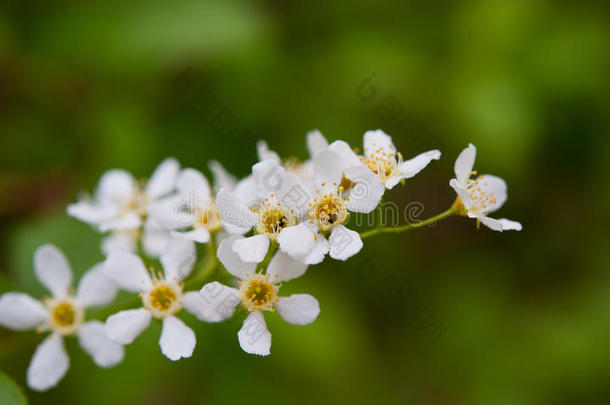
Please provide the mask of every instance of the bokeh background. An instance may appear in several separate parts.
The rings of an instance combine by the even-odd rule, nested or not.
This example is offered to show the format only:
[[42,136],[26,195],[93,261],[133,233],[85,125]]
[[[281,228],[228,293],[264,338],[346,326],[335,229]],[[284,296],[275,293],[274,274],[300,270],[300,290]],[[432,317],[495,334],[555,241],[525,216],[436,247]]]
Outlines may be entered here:
[[278,1],[197,0],[144,2],[4,0],[0,8],[0,292],[19,289],[40,297],[44,292],[33,277],[32,254],[37,246],[50,241],[65,251],[78,275],[103,258],[99,248],[100,234],[66,215],[65,206],[83,190],[92,190],[103,171],[117,166],[145,178],[165,156],[176,156],[182,164],[207,171],[207,161],[218,158],[235,175],[245,176],[255,161],[255,141],[263,138],[284,157],[306,158],[304,134],[317,127],[331,140],[342,139],[360,147],[364,130],[383,128],[407,157],[435,147],[443,151],[443,157],[389,197],[402,207],[417,201],[424,207],[421,218],[446,210],[455,197],[448,185],[456,156],[470,141],[478,146],[477,170],[502,176],[509,183],[509,200],[498,215],[523,222],[524,232],[495,233],[463,218],[452,218],[429,228],[395,236],[383,235],[370,239],[357,257],[345,263],[329,260],[283,288],[283,292],[309,292],[319,299],[323,311],[315,323],[305,328],[284,324],[277,315],[267,317],[274,340],[270,358],[245,355],[237,344],[238,321],[211,326],[183,316],[197,331],[198,345],[193,358],[172,364],[158,350],[159,324],[151,328],[128,349],[125,362],[113,370],[101,370],[71,341],[68,345],[72,366],[63,383],[43,395],[25,389],[25,371],[41,335],[0,330],[0,368],[21,386],[32,404],[374,403],[451,404],[606,404],[610,402],[609,162],[610,40],[609,11],[604,1],[563,2],[515,0],[330,2],[291,3]]

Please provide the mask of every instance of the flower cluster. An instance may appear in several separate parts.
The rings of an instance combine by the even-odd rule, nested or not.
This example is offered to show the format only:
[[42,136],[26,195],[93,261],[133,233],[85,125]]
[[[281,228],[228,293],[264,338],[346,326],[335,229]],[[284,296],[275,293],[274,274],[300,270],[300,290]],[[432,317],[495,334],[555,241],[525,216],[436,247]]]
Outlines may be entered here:
[[[501,178],[491,175],[479,175],[473,170],[476,148],[470,144],[455,161],[455,177],[448,182],[458,195],[448,212],[418,223],[394,228],[377,228],[361,233],[349,227],[351,213],[369,214],[378,207],[386,191],[414,176],[434,160],[440,159],[441,151],[431,150],[406,160],[383,130],[364,133],[362,149],[354,149],[344,141],[329,142],[318,130],[307,133],[308,160],[282,159],[263,142],[258,143],[258,160],[247,177],[239,180],[229,173],[217,162],[211,162],[210,169],[215,179],[213,187],[201,172],[192,168],[183,168],[173,157],[163,161],[147,181],[140,181],[124,170],[110,170],[102,176],[94,194],[66,207],[69,215],[90,224],[105,235],[101,248],[106,258],[84,274],[75,292],[71,291],[72,273],[65,256],[53,245],[41,246],[34,254],[35,274],[52,295],[39,301],[26,294],[10,292],[0,296],[0,325],[13,330],[34,330],[51,333],[35,351],[27,373],[28,384],[33,389],[42,391],[54,387],[68,371],[69,360],[63,345],[64,338],[76,337],[80,345],[100,367],[113,367],[122,361],[126,345],[131,344],[155,319],[163,324],[159,344],[162,354],[174,361],[191,356],[196,346],[196,333],[179,318],[183,308],[202,322],[215,323],[237,316],[243,316],[243,324],[237,335],[239,344],[245,352],[263,356],[270,355],[271,335],[265,323],[265,313],[276,311],[285,321],[295,325],[306,325],[315,321],[320,312],[319,302],[309,294],[280,295],[283,283],[304,275],[310,265],[320,264],[327,256],[335,260],[346,261],[363,249],[363,239],[381,232],[399,232],[453,215],[472,218],[495,231],[521,230],[521,224],[507,219],[495,219],[487,216],[502,206],[507,198],[507,186]],[[132,308],[116,312],[104,321],[87,320],[87,308],[111,304],[119,288],[138,295]],[[235,279],[232,285],[220,284],[220,264]],[[207,247],[207,253],[201,261],[196,259]]]

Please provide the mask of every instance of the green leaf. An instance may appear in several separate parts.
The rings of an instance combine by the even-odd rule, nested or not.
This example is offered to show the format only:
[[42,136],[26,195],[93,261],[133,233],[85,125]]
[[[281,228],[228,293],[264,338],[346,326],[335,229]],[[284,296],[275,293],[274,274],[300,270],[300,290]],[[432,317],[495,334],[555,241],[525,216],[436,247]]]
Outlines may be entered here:
[[27,400],[23,393],[17,384],[10,378],[0,371],[0,404],[5,405],[23,405],[27,404]]

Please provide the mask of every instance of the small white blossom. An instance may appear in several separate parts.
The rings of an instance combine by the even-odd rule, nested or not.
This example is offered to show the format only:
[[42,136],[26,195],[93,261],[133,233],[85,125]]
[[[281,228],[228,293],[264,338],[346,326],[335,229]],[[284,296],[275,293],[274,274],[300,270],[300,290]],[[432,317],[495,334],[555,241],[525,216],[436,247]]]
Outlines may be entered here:
[[[151,217],[164,228],[172,231],[172,236],[194,241],[198,243],[207,243],[212,235],[220,232],[223,228],[232,233],[244,233],[248,228],[224,226],[217,208],[213,191],[204,175],[200,172],[191,168],[186,168],[181,171],[176,182],[176,192],[169,196],[150,204],[149,209]],[[217,162],[213,161],[210,166],[215,178],[215,191],[222,189],[229,190],[241,195],[250,195],[255,186],[253,179],[249,178],[238,181]]]
[[476,155],[476,147],[470,143],[469,146],[460,153],[455,163],[454,169],[456,177],[450,180],[450,185],[456,192],[458,196],[457,207],[461,212],[471,218],[475,218],[486,226],[495,231],[515,230],[522,231],[522,225],[518,222],[506,219],[507,218],[496,219],[488,217],[488,214],[496,211],[504,204],[507,199],[507,186],[504,180],[499,177],[492,175],[480,175],[471,180],[471,176],[477,176],[477,172],[473,170],[474,163]]
[[180,167],[178,162],[172,158],[168,158],[156,168],[150,179],[146,184],[139,182],[127,171],[113,168],[102,175],[93,198],[86,197],[67,207],[68,214],[82,221],[95,226],[102,232],[112,232],[107,240],[103,241],[102,249],[106,254],[115,249],[133,251],[141,235],[143,249],[151,256],[156,257],[161,253],[169,241],[169,233],[165,231],[148,216],[148,209],[149,205],[173,192]]
[[359,157],[363,164],[377,175],[387,189],[391,189],[403,179],[410,178],[414,176],[427,166],[431,161],[440,159],[441,152],[437,150],[433,150],[425,152],[404,162],[402,154],[397,151],[390,136],[383,131],[379,129],[378,130],[368,131],[364,134],[364,156]]
[[[235,239],[232,247],[243,261],[253,263],[259,263],[265,258],[271,243],[278,243],[280,249],[295,259],[305,262],[307,257],[315,245],[315,239],[313,234],[303,222],[307,214],[306,205],[309,199],[309,191],[297,175],[289,172],[274,160],[270,159],[253,165],[252,176],[255,187],[249,191],[249,197],[241,196],[233,192],[222,189],[218,194],[216,202],[223,222],[244,233],[253,228],[255,235],[248,237]],[[246,204],[244,198],[249,199]]]
[[147,328],[153,318],[161,320],[163,324],[162,332],[159,344],[164,355],[173,361],[191,356],[196,344],[195,333],[180,320],[176,316],[183,308],[197,316],[201,303],[201,295],[197,292],[183,292],[182,280],[189,275],[193,268],[196,257],[195,248],[193,242],[175,238],[160,257],[164,272],[151,277],[140,257],[131,253],[118,251],[111,253],[104,263],[104,273],[121,288],[131,292],[139,292],[143,304],[141,308],[121,311],[111,316],[106,320],[105,329],[107,336],[113,341],[122,345],[130,344]]
[[34,258],[35,273],[40,282],[51,291],[52,296],[41,301],[37,300],[26,294],[10,292],[0,296],[0,325],[15,330],[30,330],[35,329],[39,332],[52,332],[39,346],[33,357],[27,372],[27,382],[32,389],[40,391],[47,390],[57,385],[69,369],[69,359],[64,347],[64,337],[76,336],[80,345],[93,359],[98,366],[106,368],[114,366],[121,362],[124,356],[124,348],[106,337],[102,323],[98,321],[85,321],[85,310],[90,307],[101,306],[113,301],[118,288],[104,276],[101,264],[95,266],[83,275],[75,295],[70,294],[69,288],[72,282],[72,271],[64,255],[53,245],[44,245],[36,250]]
[[313,161],[316,180],[308,206],[308,229],[314,234],[315,244],[314,248],[310,251],[307,263],[314,264],[320,262],[326,253],[330,253],[331,257],[338,260],[346,260],[360,251],[363,245],[359,234],[345,226],[349,218],[349,212],[371,213],[379,204],[384,192],[384,187],[373,172],[362,165],[358,157],[345,141],[334,141],[328,149],[317,154]]
[[226,286],[217,282],[208,283],[201,289],[202,303],[200,310],[201,317],[210,322],[220,322],[231,317],[240,303],[250,312],[238,333],[238,338],[241,348],[247,353],[265,356],[270,354],[271,340],[271,334],[267,328],[264,318],[263,313],[277,310],[278,314],[287,322],[297,325],[306,325],[313,322],[319,314],[320,310],[318,301],[309,294],[295,294],[284,298],[278,295],[282,282],[298,277],[304,273],[307,266],[290,259],[287,255],[279,250],[272,259],[266,272],[255,272],[257,263],[246,263],[241,260],[232,248],[232,244],[237,236],[233,236],[221,243],[218,253],[218,257],[228,271],[240,280],[238,289]]

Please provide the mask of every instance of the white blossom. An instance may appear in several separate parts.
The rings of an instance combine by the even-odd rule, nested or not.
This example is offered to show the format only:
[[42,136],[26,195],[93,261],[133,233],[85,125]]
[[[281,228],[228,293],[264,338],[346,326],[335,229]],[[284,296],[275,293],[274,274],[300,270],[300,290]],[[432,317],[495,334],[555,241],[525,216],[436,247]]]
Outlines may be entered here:
[[176,180],[181,167],[174,158],[167,158],[155,170],[147,183],[139,182],[127,171],[119,169],[112,169],[102,175],[93,198],[85,197],[67,207],[68,214],[82,221],[95,226],[102,232],[110,232],[109,237],[102,242],[102,249],[106,254],[115,249],[133,251],[140,237],[142,238],[142,245],[147,254],[155,258],[162,252],[169,242],[169,233],[165,231],[152,219],[148,215],[148,208],[150,204],[168,195],[174,191]]
[[253,165],[252,177],[255,187],[249,191],[249,197],[240,196],[236,193],[223,189],[219,192],[216,202],[221,217],[226,225],[240,230],[240,234],[253,228],[255,234],[249,237],[235,238],[232,248],[244,262],[259,263],[265,258],[271,244],[278,244],[279,248],[296,260],[306,262],[305,258],[315,246],[315,236],[306,226],[303,222],[307,214],[306,204],[309,199],[309,190],[298,176],[288,171],[272,158]]
[[106,320],[105,329],[107,336],[113,341],[122,345],[130,344],[147,328],[153,318],[162,321],[163,326],[159,344],[164,355],[173,361],[191,356],[196,344],[195,333],[176,316],[183,308],[190,312],[192,307],[198,309],[201,298],[198,292],[184,292],[181,281],[191,273],[196,259],[193,242],[175,238],[160,257],[164,272],[151,276],[140,258],[133,253],[117,251],[110,254],[104,264],[104,273],[121,288],[131,292],[139,292],[143,304],[141,308],[121,311],[111,316]]
[[98,321],[85,321],[85,312],[87,308],[105,305],[113,300],[118,288],[104,276],[101,263],[95,266],[84,274],[74,295],[69,290],[72,280],[72,271],[64,255],[53,245],[44,245],[36,250],[34,258],[34,267],[37,278],[51,293],[51,297],[39,301],[26,294],[11,292],[3,294],[0,298],[0,325],[15,330],[36,330],[40,332],[50,332],[49,336],[39,345],[33,357],[27,372],[27,383],[33,389],[39,391],[47,390],[57,385],[69,369],[69,359],[64,347],[64,338],[76,336],[80,345],[93,359],[98,366],[106,368],[114,366],[121,362],[124,356],[124,348],[106,337],[102,323]]
[[[458,209],[462,211],[470,218],[475,218],[486,226],[495,231],[515,230],[522,231],[522,225],[518,222],[506,219],[507,218],[495,219],[487,216],[489,214],[495,212],[504,204],[507,199],[507,186],[504,180],[499,177],[492,175],[479,175],[473,168],[476,155],[476,147],[470,143],[469,146],[460,153],[455,163],[454,169],[456,177],[450,180],[450,185],[456,192],[458,196]],[[472,176],[478,176],[472,179]]]
[[363,166],[360,160],[345,141],[335,141],[324,151],[317,154],[314,159],[314,170],[316,179],[310,200],[308,204],[308,214],[307,229],[314,234],[315,245],[309,253],[306,262],[312,264],[319,263],[328,252],[333,259],[346,260],[360,251],[363,245],[359,234],[345,226],[349,218],[350,212],[371,213],[379,204],[384,192],[384,187],[373,172]]
[[404,161],[401,153],[397,151],[390,136],[383,131],[379,129],[372,131],[367,131],[364,135],[364,156],[359,157],[363,164],[377,175],[387,189],[391,189],[402,180],[413,177],[429,164],[433,160],[440,160],[441,152],[437,150],[433,150],[422,153],[408,160]]
[[234,313],[237,306],[241,304],[249,313],[238,333],[238,338],[241,348],[247,353],[265,356],[270,354],[271,340],[271,334],[267,328],[264,318],[263,313],[276,311],[284,320],[295,325],[307,325],[316,319],[320,311],[319,302],[309,294],[296,294],[286,297],[279,296],[281,283],[302,275],[306,269],[306,265],[290,259],[285,253],[278,251],[269,264],[267,271],[256,272],[256,263],[247,263],[242,261],[231,247],[232,243],[237,236],[233,236],[221,243],[218,253],[218,258],[230,273],[239,279],[239,288],[232,288],[216,282],[208,283],[201,289],[202,305],[200,311],[201,317],[210,322],[219,322],[230,318]]

